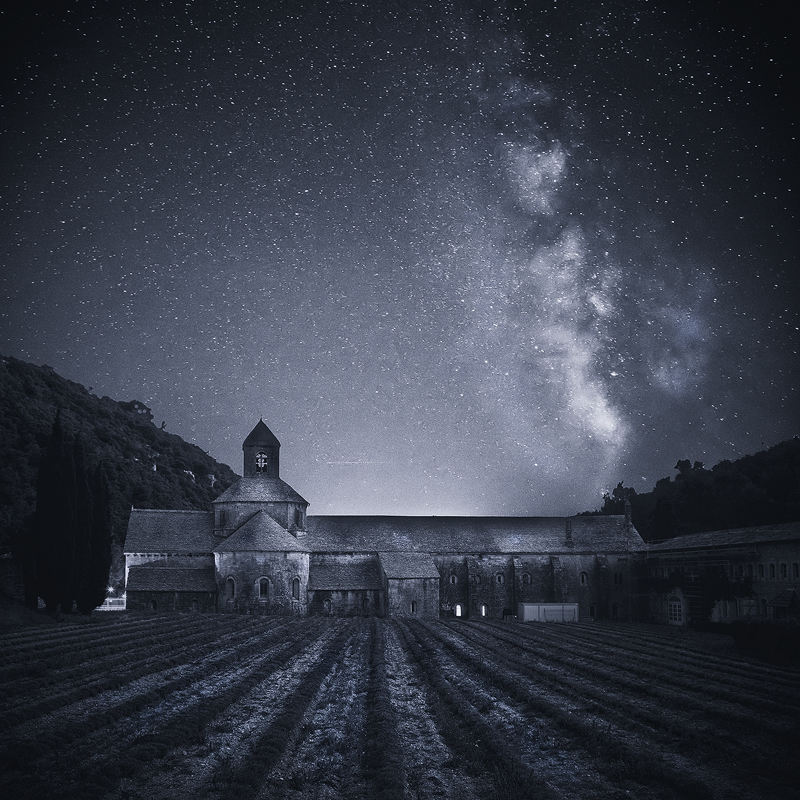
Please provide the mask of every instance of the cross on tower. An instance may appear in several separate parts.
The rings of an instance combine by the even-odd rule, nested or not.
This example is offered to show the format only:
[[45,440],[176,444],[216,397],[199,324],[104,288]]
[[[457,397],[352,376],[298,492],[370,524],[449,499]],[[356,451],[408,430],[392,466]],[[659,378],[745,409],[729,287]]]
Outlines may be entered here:
[[261,451],[256,454],[256,462],[257,470],[261,472],[266,472],[269,461],[267,454]]

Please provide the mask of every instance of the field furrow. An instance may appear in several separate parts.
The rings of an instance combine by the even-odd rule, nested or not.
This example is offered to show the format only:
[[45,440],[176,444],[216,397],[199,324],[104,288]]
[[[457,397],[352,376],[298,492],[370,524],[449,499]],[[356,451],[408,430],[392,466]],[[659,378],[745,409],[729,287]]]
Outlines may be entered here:
[[529,624],[433,619],[335,619],[207,615],[141,616],[125,613],[0,634],[0,794],[5,797],[66,800],[393,800],[555,800],[559,798],[663,800],[799,800],[800,670],[761,663],[738,654],[725,637],[637,625]]

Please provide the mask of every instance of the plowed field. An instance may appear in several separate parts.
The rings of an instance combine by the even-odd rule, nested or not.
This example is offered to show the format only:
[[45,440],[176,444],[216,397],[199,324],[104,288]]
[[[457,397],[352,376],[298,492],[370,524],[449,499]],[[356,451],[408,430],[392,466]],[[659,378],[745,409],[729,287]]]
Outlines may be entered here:
[[0,795],[9,798],[144,798],[151,800],[246,798],[368,799],[603,798],[707,798],[753,800],[800,797],[800,670],[772,666],[736,653],[729,638],[648,626],[363,619],[340,620],[197,616],[151,617],[112,613],[87,623],[32,628],[0,634]]

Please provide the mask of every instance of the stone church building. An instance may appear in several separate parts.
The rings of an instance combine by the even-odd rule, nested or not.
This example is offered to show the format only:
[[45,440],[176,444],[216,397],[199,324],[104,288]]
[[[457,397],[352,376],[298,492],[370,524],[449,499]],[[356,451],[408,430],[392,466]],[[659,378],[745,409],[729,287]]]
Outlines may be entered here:
[[280,442],[261,420],[243,442],[244,476],[213,502],[214,512],[192,511],[132,510],[125,544],[127,605],[128,609],[254,613],[502,618],[524,603],[572,608],[579,619],[631,619],[638,616],[633,591],[635,564],[646,546],[627,516],[494,517],[308,516],[308,502],[279,477]]

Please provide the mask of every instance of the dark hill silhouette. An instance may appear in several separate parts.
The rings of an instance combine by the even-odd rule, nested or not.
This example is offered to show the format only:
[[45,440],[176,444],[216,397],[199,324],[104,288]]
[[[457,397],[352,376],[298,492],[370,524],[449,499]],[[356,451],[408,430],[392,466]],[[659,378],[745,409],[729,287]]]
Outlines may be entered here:
[[30,533],[36,501],[36,483],[41,455],[50,438],[56,413],[59,409],[66,442],[75,442],[80,438],[89,468],[103,462],[109,479],[112,532],[112,581],[119,583],[122,576],[122,548],[131,506],[167,509],[210,509],[210,502],[238,479],[231,468],[218,462],[200,448],[155,426],[149,408],[139,401],[118,402],[106,397],[98,398],[80,385],[60,376],[49,366],[38,366],[13,358],[0,356],[0,553],[9,554],[17,550],[23,538]]
[[587,514],[623,514],[626,499],[631,502],[632,522],[646,541],[659,541],[670,537],[702,532],[775,524],[800,520],[800,438],[796,437],[735,461],[723,460],[709,470],[700,462],[680,461],[674,466],[678,473],[674,479],[667,477],[659,480],[651,492],[638,494],[620,481],[610,495],[605,495],[602,509]]

